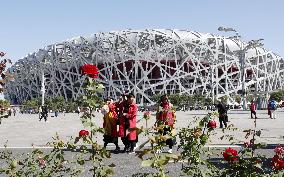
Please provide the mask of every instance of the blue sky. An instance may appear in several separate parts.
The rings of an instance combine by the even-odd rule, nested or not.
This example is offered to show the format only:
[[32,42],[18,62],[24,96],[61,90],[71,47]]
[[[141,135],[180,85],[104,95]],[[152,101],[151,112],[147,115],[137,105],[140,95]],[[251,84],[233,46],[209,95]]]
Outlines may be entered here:
[[177,0],[173,1],[163,0],[103,0],[99,1],[95,0],[47,0],[43,1],[37,0],[8,0],[1,2],[0,17],[1,22],[0,33],[0,51],[5,51],[8,57],[15,61],[38,49],[50,44],[58,42],[77,36],[88,36],[96,32],[127,29],[164,28],[187,29],[207,33],[230,35],[216,31],[219,26],[228,26],[237,29],[242,36],[244,40],[258,39],[263,37],[265,46],[284,57],[284,50],[283,40],[284,32],[284,13],[283,9],[284,5],[284,0],[240,0],[236,1],[228,0]]

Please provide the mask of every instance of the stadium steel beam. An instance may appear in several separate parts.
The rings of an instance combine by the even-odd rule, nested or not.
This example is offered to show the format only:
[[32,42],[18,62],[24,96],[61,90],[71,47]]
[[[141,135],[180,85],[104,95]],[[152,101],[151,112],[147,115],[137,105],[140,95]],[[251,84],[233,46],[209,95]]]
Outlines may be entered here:
[[[105,85],[105,97],[110,96],[117,100],[126,88],[135,93],[138,104],[155,104],[152,97],[158,94],[201,94],[214,100],[224,97],[228,97],[228,103],[236,104],[236,96],[245,89],[250,91],[269,92],[283,87],[284,81],[284,62],[282,57],[264,48],[256,46],[248,47],[249,43],[243,42],[236,37],[225,37],[212,34],[186,30],[166,29],[146,29],[142,30],[127,30],[96,33],[88,37],[77,37],[47,46],[17,61],[8,71],[15,74],[14,80],[6,84],[5,97],[15,103],[20,103],[28,99],[40,97],[42,93],[41,89],[43,84],[45,89],[44,98],[62,96],[67,100],[71,99],[76,100],[84,93],[82,88],[85,78],[80,71],[80,66],[87,63],[91,63],[97,65],[99,69],[98,81]],[[237,55],[239,51],[245,52],[244,61]],[[44,84],[41,76],[44,69]]]

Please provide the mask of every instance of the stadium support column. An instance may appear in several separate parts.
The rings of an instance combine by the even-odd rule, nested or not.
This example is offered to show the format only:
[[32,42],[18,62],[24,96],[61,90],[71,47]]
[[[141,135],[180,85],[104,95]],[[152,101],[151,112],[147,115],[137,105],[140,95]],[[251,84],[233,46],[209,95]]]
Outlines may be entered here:
[[214,91],[213,75],[213,68],[211,67],[213,67],[211,63],[210,66],[210,70],[211,84],[211,90],[212,102],[213,106],[215,104]]
[[246,100],[246,88],[245,81],[246,83],[245,74],[245,52],[247,52],[242,49],[240,55],[241,55],[240,58],[241,62],[240,60],[241,68],[241,74],[242,90],[242,100],[243,106],[242,104],[243,110],[246,110],[247,105]]

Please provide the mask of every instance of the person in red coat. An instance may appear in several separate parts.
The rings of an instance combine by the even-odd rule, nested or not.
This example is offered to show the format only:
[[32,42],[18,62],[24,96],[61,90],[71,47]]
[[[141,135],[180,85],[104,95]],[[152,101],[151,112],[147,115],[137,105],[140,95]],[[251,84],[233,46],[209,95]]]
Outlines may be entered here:
[[134,130],[136,127],[136,121],[137,117],[138,107],[135,103],[135,97],[133,94],[129,94],[128,96],[127,94],[127,100],[128,101],[124,102],[123,112],[123,116],[121,120],[120,121],[119,134],[122,138],[123,143],[124,141],[125,147],[125,151],[128,151],[130,147],[130,152],[128,153],[135,153],[134,150],[134,149],[136,145],[137,134],[136,130]]
[[[157,112],[156,122],[155,124],[157,127],[162,126],[163,126],[163,130],[161,130],[158,132],[162,135],[171,135],[174,128],[174,126],[176,119],[175,112],[172,108],[172,104],[169,102],[168,97],[167,95],[163,95],[161,98]],[[175,142],[174,142],[173,138],[168,138],[166,141],[166,143],[169,147],[168,153],[172,153],[172,148]]]
[[255,116],[255,120],[257,118],[256,113],[256,105],[253,101],[252,99],[250,107],[251,115],[251,119],[253,119],[253,114]]
[[129,145],[128,138],[126,136],[126,131],[125,122],[126,122],[125,118],[123,114],[125,112],[127,112],[126,107],[128,110],[127,103],[127,95],[124,94],[116,104],[117,106],[118,122],[119,127],[118,136],[122,138],[121,139],[124,145],[124,149],[123,151],[125,152],[129,150]]

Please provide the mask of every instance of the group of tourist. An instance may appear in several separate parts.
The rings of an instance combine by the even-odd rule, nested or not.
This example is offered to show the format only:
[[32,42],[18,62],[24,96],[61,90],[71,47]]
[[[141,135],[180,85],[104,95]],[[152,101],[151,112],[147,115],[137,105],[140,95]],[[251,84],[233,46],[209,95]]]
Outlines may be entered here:
[[[267,108],[269,117],[271,119],[276,119],[276,115],[275,113],[277,109],[277,104],[275,100],[274,99],[270,99],[268,102]],[[256,107],[258,106],[256,104],[252,99],[250,107],[251,115],[252,120],[253,118],[253,114],[254,116],[255,120],[257,118],[256,113],[256,109],[257,111]]]
[[[119,153],[120,149],[118,143],[118,137],[120,137],[124,145],[124,150],[122,151],[131,154],[135,152],[136,145],[138,141],[138,134],[136,128],[137,119],[138,107],[135,102],[135,97],[132,93],[127,94],[127,93],[121,96],[119,100],[115,102],[112,98],[105,99],[105,105],[102,107],[101,112],[104,116],[103,126],[105,130],[104,139],[103,138],[105,148],[109,143],[114,143],[116,147],[115,151]],[[166,135],[170,134],[174,127],[175,119],[175,113],[172,109],[172,106],[169,101],[167,96],[165,95],[161,97],[159,104],[155,126],[160,126],[164,129],[157,131],[162,135]],[[172,148],[174,144],[174,140],[171,138],[167,138],[166,143],[169,147],[169,153],[172,153]]]
[[[228,110],[224,104],[220,102],[216,105],[219,115],[219,120],[220,128],[227,127],[228,117],[227,110]],[[277,104],[275,100],[274,99],[270,99],[267,106],[268,114],[270,119],[276,119],[276,117],[275,113],[277,109]],[[256,112],[257,108],[257,104],[252,100],[249,108],[251,113],[251,119],[257,119]]]

